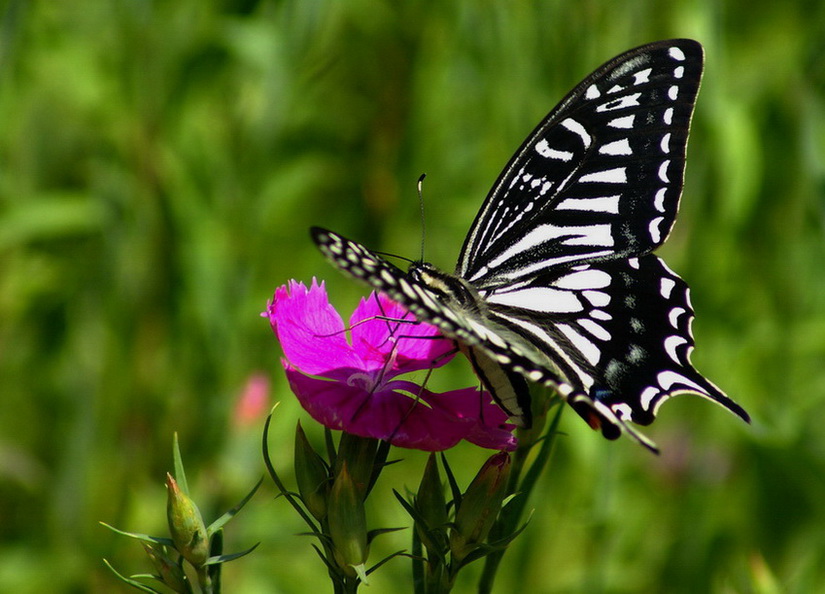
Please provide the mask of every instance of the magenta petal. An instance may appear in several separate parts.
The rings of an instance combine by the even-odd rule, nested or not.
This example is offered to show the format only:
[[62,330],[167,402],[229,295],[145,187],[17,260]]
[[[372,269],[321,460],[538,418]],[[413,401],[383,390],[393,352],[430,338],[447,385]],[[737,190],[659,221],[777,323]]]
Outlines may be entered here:
[[467,388],[443,393],[438,396],[454,411],[455,416],[465,419],[469,423],[469,427],[464,439],[481,447],[491,449],[513,451],[517,446],[517,440],[512,433],[516,426],[507,423],[509,417],[501,408],[491,401],[488,392],[481,393],[475,388]]
[[[385,440],[397,446],[430,451],[440,451],[454,446],[470,428],[469,424],[462,424],[459,420],[447,418],[440,412],[435,413],[410,396],[390,390],[370,393],[356,386],[349,386],[333,381],[308,377],[291,368],[287,368],[287,376],[291,387],[303,407],[316,421],[329,428],[343,430],[351,434]],[[419,390],[416,384],[401,381],[392,383],[396,387]],[[464,426],[456,432],[458,425]]]
[[453,356],[447,354],[455,350],[453,342],[441,336],[439,330],[434,326],[416,321],[413,315],[400,305],[392,301],[382,294],[372,293],[369,297],[362,299],[350,319],[352,330],[352,342],[354,350],[373,368],[383,367],[388,359],[392,356],[392,376],[424,369],[437,368],[447,363]]
[[290,281],[289,285],[278,288],[267,308],[266,314],[288,360],[291,364],[307,374],[335,377],[341,377],[340,368],[358,369],[363,368],[363,363],[347,342],[343,321],[338,313],[329,303],[324,286],[313,280],[309,291],[304,284]]
[[499,450],[512,451],[516,449],[518,445],[518,441],[512,432],[515,427],[514,425],[493,426],[485,423],[477,423],[470,431],[464,439],[482,448]]
[[507,419],[499,409],[499,416],[492,415],[481,424],[478,419],[479,403],[479,391],[470,388],[444,394],[435,394],[411,382],[399,381],[390,382],[381,391],[370,393],[358,385],[348,385],[333,381],[308,377],[287,366],[287,376],[292,389],[307,412],[317,421],[327,427],[346,431],[351,434],[385,440],[399,447],[429,451],[439,451],[451,448],[462,439],[469,439],[480,446],[495,449],[512,449],[516,442],[508,430],[488,424]]
[[290,387],[303,407],[310,415],[315,420],[326,427],[338,430],[345,430],[349,421],[359,408],[368,403],[369,394],[357,386],[349,386],[337,381],[309,377],[286,364],[285,369]]

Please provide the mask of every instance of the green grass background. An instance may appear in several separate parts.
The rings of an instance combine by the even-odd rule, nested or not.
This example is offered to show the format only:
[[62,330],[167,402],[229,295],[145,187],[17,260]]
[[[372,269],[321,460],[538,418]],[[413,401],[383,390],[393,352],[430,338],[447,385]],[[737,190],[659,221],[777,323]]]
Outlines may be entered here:
[[[521,140],[566,91],[599,64],[627,48],[666,37],[694,37],[706,45],[707,65],[691,137],[682,212],[669,242],[658,252],[690,283],[697,316],[694,363],[754,416],[751,427],[699,399],[677,399],[664,406],[649,433],[665,451],[658,459],[626,440],[608,444],[568,412],[554,459],[533,499],[533,522],[508,553],[497,584],[499,592],[825,592],[825,95],[825,4],[818,1],[452,1],[219,0],[34,2],[7,0],[0,11],[0,592],[124,592],[100,561],[105,556],[126,574],[149,571],[139,546],[98,526],[98,520],[139,532],[165,533],[163,473],[171,468],[171,435],[178,430],[194,496],[210,520],[239,500],[263,472],[259,448],[262,420],[249,427],[233,422],[233,410],[248,377],[261,372],[271,379],[272,401],[281,400],[273,425],[274,461],[288,478],[295,420],[313,425],[294,403],[279,368],[279,349],[261,312],[275,287],[290,279],[325,278],[335,304],[349,310],[363,290],[328,267],[306,235],[311,223],[332,227],[375,248],[417,257],[421,236],[415,180],[426,171],[427,259],[449,270],[482,197]],[[262,541],[256,553],[225,568],[225,593],[329,591],[324,572],[297,520],[268,484],[227,529],[228,552]],[[417,485],[424,456],[397,451],[405,459],[382,477],[368,510],[373,527],[409,524],[389,491]],[[409,563],[397,559],[376,572],[370,592],[409,592]],[[487,454],[464,445],[449,455],[465,485]],[[374,546],[373,559],[410,545],[408,531],[385,536]],[[472,383],[467,363],[455,362],[436,379],[454,387]],[[473,569],[455,591],[473,592]]]

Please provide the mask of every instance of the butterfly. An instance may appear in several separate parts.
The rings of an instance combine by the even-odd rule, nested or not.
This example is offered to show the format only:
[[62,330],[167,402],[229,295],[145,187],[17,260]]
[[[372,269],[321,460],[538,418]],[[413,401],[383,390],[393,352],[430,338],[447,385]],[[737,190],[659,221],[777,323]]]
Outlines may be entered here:
[[595,429],[611,440],[624,433],[655,452],[657,447],[631,424],[648,425],[654,420],[660,405],[670,397],[688,392],[716,402],[748,422],[749,414],[691,366],[690,357],[694,344],[690,326],[694,316],[686,283],[652,252],[665,241],[674,223],[682,191],[688,132],[703,69],[703,49],[696,40],[678,39],[651,43],[628,51],[607,62],[578,84],[535,128],[502,171],[478,213],[463,244],[454,275],[425,262],[413,262],[405,272],[363,246],[329,230],[313,227],[310,234],[322,253],[339,269],[407,307],[419,320],[435,325],[467,355],[483,385],[516,424],[529,427],[532,422],[528,381],[551,387]]

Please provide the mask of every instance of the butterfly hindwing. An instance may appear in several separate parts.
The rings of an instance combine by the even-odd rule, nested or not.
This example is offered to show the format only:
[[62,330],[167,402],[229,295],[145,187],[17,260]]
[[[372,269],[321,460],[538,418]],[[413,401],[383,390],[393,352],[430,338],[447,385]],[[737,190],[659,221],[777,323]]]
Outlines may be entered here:
[[745,412],[693,368],[689,358],[694,345],[691,324],[694,316],[686,283],[653,254],[636,258],[604,261],[575,266],[557,274],[547,273],[520,285],[500,289],[486,294],[490,318],[519,334],[523,342],[545,345],[544,352],[560,368],[560,373],[593,399],[605,404],[621,419],[644,425],[651,423],[660,404],[669,397],[681,393],[694,393],[723,405],[744,419],[748,418]]

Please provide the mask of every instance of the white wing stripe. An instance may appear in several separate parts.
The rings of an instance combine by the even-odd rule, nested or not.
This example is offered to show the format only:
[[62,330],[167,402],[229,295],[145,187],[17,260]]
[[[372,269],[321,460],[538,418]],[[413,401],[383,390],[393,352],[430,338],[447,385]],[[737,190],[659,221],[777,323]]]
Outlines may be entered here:
[[579,324],[586,330],[595,337],[603,341],[609,341],[611,338],[611,334],[601,325],[590,319],[585,318],[580,320],[579,319]]
[[612,119],[608,122],[608,126],[621,129],[632,129],[634,125],[635,118],[635,114],[633,114]]
[[595,182],[621,184],[626,184],[627,180],[626,167],[619,167],[617,168],[594,172],[584,175],[579,178],[579,182]]
[[586,212],[599,212],[609,214],[618,214],[621,195],[613,195],[611,196],[589,198],[568,198],[563,200],[556,206],[557,210],[578,210]]
[[571,118],[568,118],[559,123],[561,126],[576,134],[581,138],[583,146],[586,149],[590,147],[592,140],[591,136],[584,127],[577,121]]
[[535,149],[537,153],[546,158],[560,160],[566,162],[573,160],[574,155],[571,151],[561,151],[550,147],[547,141],[543,139],[536,145]]
[[554,286],[564,289],[575,290],[595,289],[608,287],[611,283],[611,279],[610,274],[604,271],[589,268],[584,270],[571,273],[562,277],[554,283]]
[[602,145],[599,149],[599,153],[602,154],[617,156],[621,155],[625,156],[633,154],[628,139],[626,138]]
[[487,297],[488,302],[510,307],[527,309],[532,311],[546,313],[569,313],[580,312],[584,309],[581,302],[572,292],[546,287],[532,287],[516,291],[510,291],[502,293],[495,293]]
[[592,342],[581,334],[574,328],[567,324],[558,324],[557,327],[571,342],[575,347],[587,360],[590,364],[594,366],[598,363],[601,356],[599,348]]

